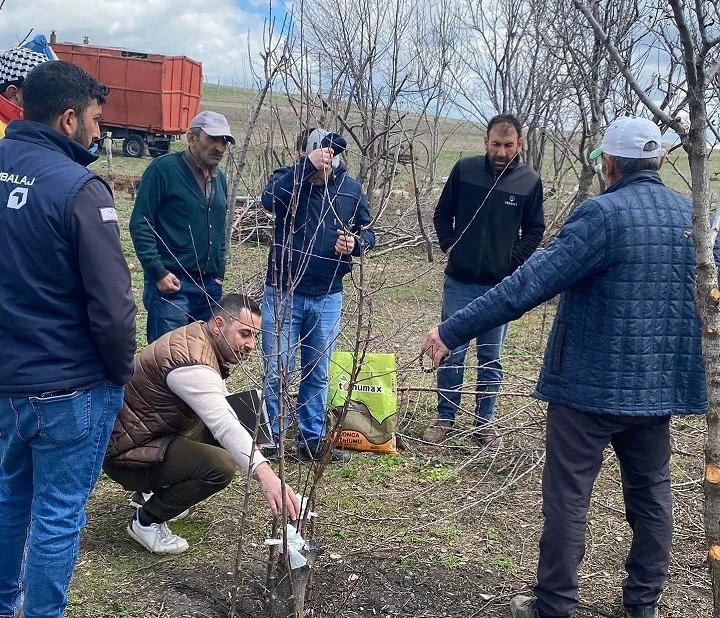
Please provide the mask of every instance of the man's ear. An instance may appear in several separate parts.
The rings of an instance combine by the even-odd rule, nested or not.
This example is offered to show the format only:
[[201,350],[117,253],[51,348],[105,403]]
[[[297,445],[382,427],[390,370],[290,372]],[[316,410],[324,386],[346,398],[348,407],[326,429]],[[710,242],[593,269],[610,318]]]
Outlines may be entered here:
[[4,94],[6,99],[15,104],[21,107],[20,89],[17,85],[11,84],[6,89]]
[[71,108],[64,111],[56,120],[53,126],[57,130],[64,135],[71,138],[75,135],[78,124],[78,119],[74,110]]
[[224,318],[220,315],[214,315],[210,320],[209,325],[210,323],[210,328],[212,333],[216,335],[220,335],[223,325],[224,327],[225,322]]

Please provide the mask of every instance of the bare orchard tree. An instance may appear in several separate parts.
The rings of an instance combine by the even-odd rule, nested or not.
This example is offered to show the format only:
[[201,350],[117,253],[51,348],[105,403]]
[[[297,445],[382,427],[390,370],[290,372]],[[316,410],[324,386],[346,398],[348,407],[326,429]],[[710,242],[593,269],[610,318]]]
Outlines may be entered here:
[[460,6],[459,16],[465,28],[466,34],[461,56],[464,72],[463,79],[457,81],[460,94],[458,104],[463,106],[469,117],[486,122],[497,113],[513,113],[527,129],[526,150],[527,163],[537,170],[541,170],[546,140],[546,130],[557,115],[553,113],[562,100],[562,94],[556,90],[556,76],[562,72],[560,62],[542,45],[540,33],[547,25],[537,18],[541,15],[531,10],[534,3],[524,0],[467,0]]
[[[409,83],[408,89],[399,104],[412,113],[401,120],[401,144],[406,154],[403,160],[410,170],[411,178],[409,189],[420,236],[424,242],[428,261],[433,262],[432,242],[425,217],[427,205],[437,197],[431,193],[437,183],[437,162],[442,148],[451,136],[450,132],[441,137],[440,121],[457,110],[453,109],[452,71],[458,65],[460,32],[459,25],[452,11],[452,0],[424,0],[416,4],[412,24],[415,35],[412,39],[414,61],[413,66],[414,73]],[[415,240],[419,236],[412,231],[409,235]],[[388,193],[383,191],[382,198],[387,201]],[[459,129],[462,123],[458,122],[455,127]]]
[[375,189],[393,180],[398,148],[398,101],[405,91],[412,74],[412,59],[405,50],[412,34],[409,30],[411,5],[407,0],[394,0],[388,3],[377,0],[342,0],[331,5],[319,3],[306,4],[304,13],[305,37],[309,57],[318,59],[312,68],[315,87],[332,120],[360,154],[360,165],[356,176],[371,198]]
[[250,112],[242,142],[235,147],[231,147],[227,160],[228,206],[226,224],[226,262],[230,262],[232,255],[231,239],[234,221],[237,215],[235,206],[238,190],[243,185],[242,178],[252,137],[267,96],[270,92],[278,74],[288,64],[292,54],[292,39],[287,35],[290,28],[289,19],[285,18],[277,32],[275,20],[271,13],[263,33],[263,48],[259,55],[262,65],[258,68],[251,61],[251,67],[257,84],[257,94]]
[[720,324],[718,276],[714,255],[713,236],[710,223],[707,140],[708,121],[707,106],[711,93],[715,95],[720,62],[720,5],[716,2],[671,0],[658,2],[655,8],[659,16],[658,31],[664,33],[665,42],[672,42],[672,53],[682,60],[674,79],[665,81],[665,100],[672,101],[680,100],[689,117],[689,126],[677,115],[672,115],[660,107],[644,88],[629,66],[624,63],[617,46],[610,41],[606,32],[595,18],[590,8],[595,2],[587,3],[583,0],[572,0],[577,9],[583,14],[620,68],[627,83],[654,116],[677,133],[688,156],[691,178],[693,210],[693,239],[697,257],[696,296],[699,316],[702,326],[702,343],[706,370],[709,410],[707,415],[708,433],[706,447],[705,490],[705,527],[714,599],[713,618],[720,618]]
[[[600,142],[602,128],[621,111],[626,112],[633,111],[638,105],[638,96],[626,96],[618,66],[583,16],[578,14],[571,0],[558,0],[553,3],[535,5],[533,10],[537,13],[536,21],[544,26],[537,30],[542,44],[561,66],[562,70],[554,79],[558,80],[555,88],[564,104],[561,117],[551,137],[559,148],[563,162],[571,167],[577,179],[577,185],[571,200],[567,202],[571,209],[589,197],[596,174],[588,155]],[[589,9],[594,17],[615,44],[622,59],[636,73],[642,72],[646,59],[646,52],[641,53],[638,41],[646,30],[638,31],[638,23],[646,23],[653,18],[647,7],[630,0],[619,0],[612,3],[594,3]]]
[[[386,238],[393,238],[392,247],[424,244],[428,257],[432,258],[432,242],[423,217],[425,198],[435,182],[436,162],[440,152],[439,120],[450,111],[453,90],[450,85],[458,59],[460,30],[452,12],[453,0],[439,2],[396,0],[390,4],[377,0],[364,0],[358,3],[349,1],[330,7],[320,4],[299,4],[298,11],[302,24],[294,61],[284,78],[288,97],[301,125],[334,128],[348,139],[353,155],[348,162],[352,166],[357,161],[355,176],[363,186],[377,220],[382,220],[391,203],[397,215]],[[398,186],[399,179],[409,176],[410,181]]]

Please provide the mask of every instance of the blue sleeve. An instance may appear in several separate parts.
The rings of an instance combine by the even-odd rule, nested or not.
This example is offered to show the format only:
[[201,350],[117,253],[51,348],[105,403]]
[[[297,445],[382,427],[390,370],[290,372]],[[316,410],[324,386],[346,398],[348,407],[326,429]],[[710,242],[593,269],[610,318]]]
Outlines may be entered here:
[[482,296],[440,324],[439,335],[449,349],[453,349],[469,341],[484,332],[518,318],[531,309],[561,293],[592,273],[608,267],[607,247],[612,241],[612,231],[608,229],[604,214],[593,200],[589,200],[580,205],[565,224],[557,237],[545,251],[536,252],[516,271]]
[[100,180],[91,180],[78,193],[72,205],[70,228],[72,241],[75,246],[86,298],[88,320],[98,352],[105,366],[109,379],[117,385],[125,385],[133,375],[136,344],[135,319],[137,311],[133,296],[130,272],[123,252],[113,198],[106,186]]
[[261,196],[261,203],[266,210],[282,216],[286,212],[290,205],[296,184],[301,184],[309,181],[310,177],[317,171],[307,157],[301,157],[294,166],[281,168],[275,171],[271,177]]

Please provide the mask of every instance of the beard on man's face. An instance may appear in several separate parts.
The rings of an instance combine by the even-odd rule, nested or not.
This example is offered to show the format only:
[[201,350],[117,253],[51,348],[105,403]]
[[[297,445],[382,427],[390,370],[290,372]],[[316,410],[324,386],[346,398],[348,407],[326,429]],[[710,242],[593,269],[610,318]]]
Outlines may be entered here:
[[87,149],[91,147],[94,141],[89,131],[81,124],[79,124],[75,133],[72,139]]

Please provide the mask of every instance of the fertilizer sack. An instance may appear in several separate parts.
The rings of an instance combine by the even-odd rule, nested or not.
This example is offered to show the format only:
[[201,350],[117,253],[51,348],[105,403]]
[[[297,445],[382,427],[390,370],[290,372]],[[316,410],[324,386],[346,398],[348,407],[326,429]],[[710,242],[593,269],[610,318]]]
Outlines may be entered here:
[[349,352],[334,352],[331,357],[330,380],[328,399],[331,425],[336,426],[350,394],[346,415],[340,429],[339,446],[346,449],[383,453],[397,453],[395,434],[397,423],[396,360],[394,354],[376,354],[366,353],[363,357],[355,383],[350,386],[353,367],[353,354]]

